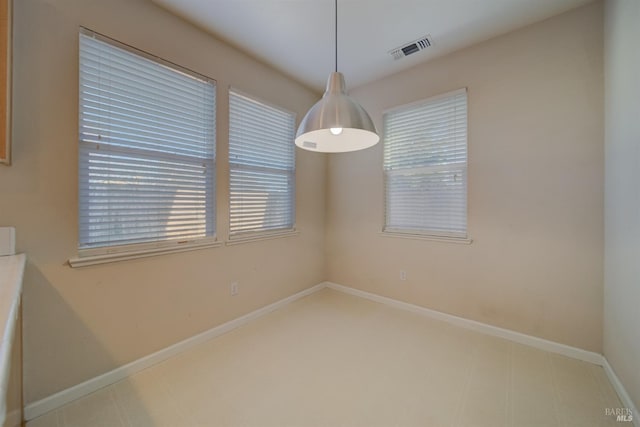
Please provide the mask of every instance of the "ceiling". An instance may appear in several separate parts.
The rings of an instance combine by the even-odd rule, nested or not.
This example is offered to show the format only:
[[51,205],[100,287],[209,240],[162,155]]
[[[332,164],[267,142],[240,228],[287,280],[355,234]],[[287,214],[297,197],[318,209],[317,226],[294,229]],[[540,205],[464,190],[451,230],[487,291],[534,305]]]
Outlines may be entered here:
[[[437,57],[558,14],[587,3],[593,0],[338,0],[338,68],[345,76],[347,86],[351,88],[375,80]],[[329,73],[334,70],[334,0],[152,0],[156,3],[213,34],[217,37],[318,91],[322,91]],[[388,51],[420,38],[429,34],[433,41],[432,47],[395,61]]]

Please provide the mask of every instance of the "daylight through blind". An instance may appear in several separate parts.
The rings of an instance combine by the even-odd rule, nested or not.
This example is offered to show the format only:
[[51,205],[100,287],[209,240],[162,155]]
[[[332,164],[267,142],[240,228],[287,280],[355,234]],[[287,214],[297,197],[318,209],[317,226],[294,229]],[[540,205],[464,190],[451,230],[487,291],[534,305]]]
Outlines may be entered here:
[[230,104],[229,145],[230,180],[230,238],[251,234],[271,232],[293,229],[295,221],[295,153],[294,136],[295,118],[294,114],[260,102],[232,89],[229,94]]
[[117,43],[84,30],[80,35],[80,82],[79,86],[80,124],[79,196],[80,200],[80,248],[90,248],[162,241],[188,241],[213,236],[215,225],[215,83],[186,71],[149,58]]
[[385,231],[412,233],[456,237],[466,237],[467,233],[467,98],[466,89],[462,89],[414,104],[389,111],[384,116],[384,160],[385,182]]

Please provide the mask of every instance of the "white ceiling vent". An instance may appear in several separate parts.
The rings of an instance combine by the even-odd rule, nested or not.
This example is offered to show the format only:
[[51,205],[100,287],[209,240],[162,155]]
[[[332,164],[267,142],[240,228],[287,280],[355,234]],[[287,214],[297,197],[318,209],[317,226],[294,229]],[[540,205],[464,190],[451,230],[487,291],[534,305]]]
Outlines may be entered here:
[[425,49],[432,45],[432,39],[430,35],[428,35],[421,38],[389,51],[395,60],[397,60],[415,53]]

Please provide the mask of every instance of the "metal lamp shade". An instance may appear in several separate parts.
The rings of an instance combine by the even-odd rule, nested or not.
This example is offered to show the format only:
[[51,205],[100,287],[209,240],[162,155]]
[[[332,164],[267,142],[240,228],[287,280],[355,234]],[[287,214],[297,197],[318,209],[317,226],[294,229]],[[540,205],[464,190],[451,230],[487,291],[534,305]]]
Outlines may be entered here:
[[[333,72],[328,79],[326,90],[321,100],[316,103],[307,113],[301,122],[294,142],[298,147],[312,151],[330,153],[348,152],[364,149],[375,145],[380,139],[376,131],[375,126],[367,112],[354,100],[347,95],[344,78],[341,72]],[[335,134],[331,129],[337,130],[341,129],[341,133]]]

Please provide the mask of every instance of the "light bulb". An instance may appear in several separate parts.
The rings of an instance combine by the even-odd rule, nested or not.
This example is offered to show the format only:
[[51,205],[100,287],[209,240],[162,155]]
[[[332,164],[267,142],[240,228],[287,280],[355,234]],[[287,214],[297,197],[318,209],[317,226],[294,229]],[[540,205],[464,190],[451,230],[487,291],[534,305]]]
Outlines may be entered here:
[[330,132],[334,135],[340,135],[342,133],[343,129],[343,128],[339,127],[341,128],[330,128]]

